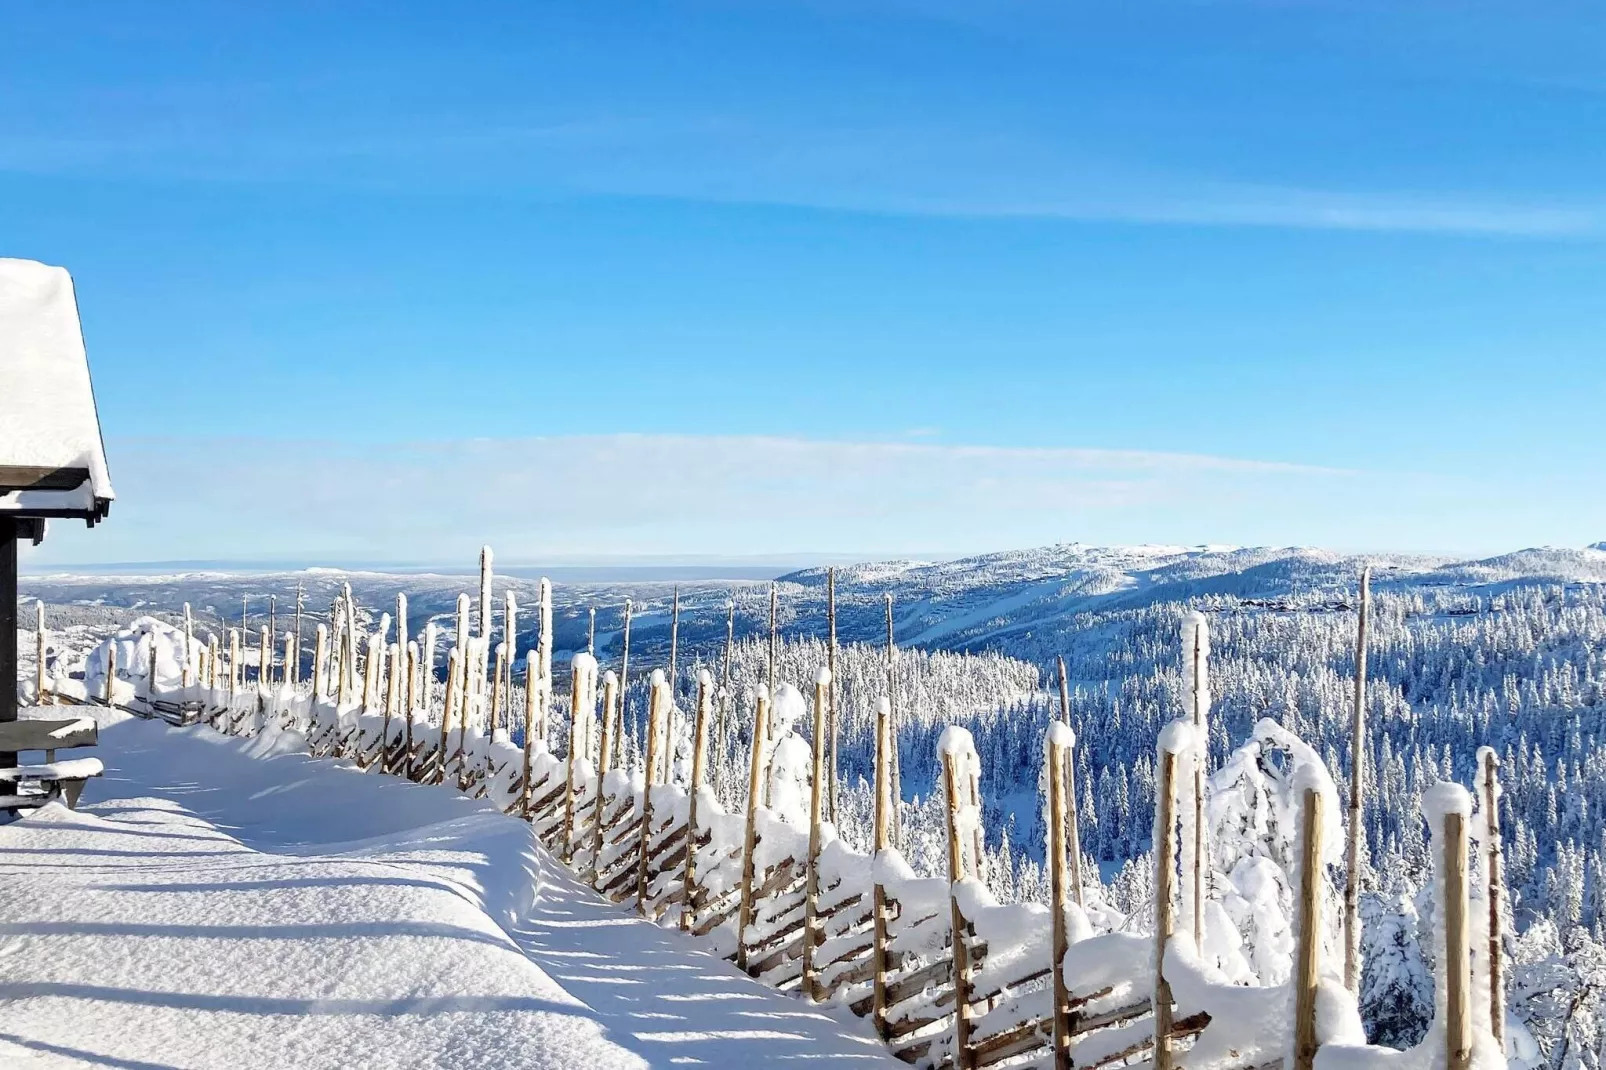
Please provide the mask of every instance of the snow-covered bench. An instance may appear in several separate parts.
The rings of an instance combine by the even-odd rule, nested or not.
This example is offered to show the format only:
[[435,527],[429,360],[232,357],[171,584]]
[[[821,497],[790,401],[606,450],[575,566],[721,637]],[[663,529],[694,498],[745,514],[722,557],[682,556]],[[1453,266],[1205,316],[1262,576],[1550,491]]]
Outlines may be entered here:
[[60,797],[70,807],[75,807],[87,779],[103,774],[103,764],[99,758],[82,757],[56,761],[56,750],[96,745],[98,734],[97,726],[90,717],[57,720],[22,720],[0,723],[0,753],[44,751],[43,763],[25,763],[19,759],[14,765],[0,768],[0,812],[35,808]]

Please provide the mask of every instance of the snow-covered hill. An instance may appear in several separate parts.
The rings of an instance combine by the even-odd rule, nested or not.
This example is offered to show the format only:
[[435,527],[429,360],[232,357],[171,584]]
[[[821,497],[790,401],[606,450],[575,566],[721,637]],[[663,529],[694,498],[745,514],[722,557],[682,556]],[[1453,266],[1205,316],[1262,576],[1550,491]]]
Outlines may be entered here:
[[[1396,554],[1347,555],[1309,547],[1142,546],[1102,547],[1073,543],[931,563],[900,560],[858,564],[837,568],[838,632],[843,641],[884,641],[886,595],[892,595],[898,643],[940,649],[986,648],[1014,654],[1011,635],[1048,628],[1086,611],[1138,607],[1215,596],[1271,605],[1292,596],[1326,595],[1337,605],[1346,605],[1362,567],[1370,565],[1379,591],[1457,588],[1484,592],[1527,584],[1606,584],[1606,543],[1583,549],[1529,548],[1479,560]],[[466,574],[306,571],[264,573],[196,572],[122,576],[59,574],[24,577],[23,593],[54,603],[81,603],[127,611],[178,610],[190,602],[202,620],[226,627],[241,621],[241,596],[246,597],[250,631],[267,623],[268,595],[278,596],[277,633],[290,627],[297,584],[305,590],[307,640],[344,582],[349,582],[359,602],[377,615],[406,593],[416,619],[451,617],[458,593],[475,585]],[[623,602],[634,601],[633,649],[649,659],[666,652],[670,631],[669,606],[675,585],[664,581],[558,583],[555,588],[556,650],[583,649],[595,607],[598,651],[605,656],[619,650]],[[737,636],[768,632],[768,582],[698,580],[679,584],[682,607],[680,641],[684,650],[723,644],[728,603],[735,602]],[[824,635],[827,570],[813,567],[778,577],[780,624],[789,635]],[[536,582],[524,577],[496,579],[497,598],[510,589],[525,606],[535,602]],[[534,641],[534,616],[525,614],[520,645]]]

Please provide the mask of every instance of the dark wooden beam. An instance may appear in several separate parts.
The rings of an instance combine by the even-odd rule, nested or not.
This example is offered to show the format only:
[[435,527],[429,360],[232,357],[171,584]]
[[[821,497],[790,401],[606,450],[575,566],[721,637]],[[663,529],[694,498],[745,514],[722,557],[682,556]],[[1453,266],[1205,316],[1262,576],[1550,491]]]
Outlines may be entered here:
[[28,490],[49,491],[62,491],[75,489],[90,479],[90,469],[80,467],[55,467],[0,465],[0,493]]
[[[17,633],[18,619],[18,546],[19,524],[16,519],[0,515],[0,723],[15,722],[18,718],[17,688],[19,683]],[[9,767],[16,765],[16,753],[0,753],[0,766]]]

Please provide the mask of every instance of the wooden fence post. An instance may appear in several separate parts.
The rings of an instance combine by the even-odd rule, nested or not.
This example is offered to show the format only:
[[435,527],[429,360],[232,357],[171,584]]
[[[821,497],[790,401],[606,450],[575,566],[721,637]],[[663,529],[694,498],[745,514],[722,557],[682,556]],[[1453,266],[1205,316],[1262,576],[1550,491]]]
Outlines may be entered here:
[[153,706],[156,696],[156,681],[157,659],[158,652],[155,632],[149,632],[146,637],[147,641],[148,662],[146,698],[147,706]]
[[731,697],[731,672],[734,644],[734,629],[735,607],[734,600],[728,600],[727,639],[723,660],[719,710],[716,732],[716,749],[721,759],[714,764],[714,790],[724,798],[724,759],[728,752]]
[[826,776],[825,752],[829,742],[828,732],[830,671],[822,668],[816,677],[814,693],[813,742],[810,810],[810,832],[805,883],[805,911],[801,953],[802,962],[801,990],[805,998],[818,1001],[824,997],[818,982],[814,953],[821,941],[818,913],[820,893],[819,860],[822,847],[822,827],[824,803],[829,791]]
[[1207,865],[1205,803],[1206,768],[1209,737],[1207,719],[1209,705],[1208,676],[1208,626],[1202,613],[1189,613],[1186,628],[1191,627],[1191,642],[1185,656],[1189,658],[1191,687],[1190,714],[1193,727],[1192,746],[1192,781],[1190,805],[1193,810],[1192,837],[1184,852],[1191,869],[1184,877],[1189,881],[1188,896],[1191,928],[1196,948],[1203,948],[1206,891],[1205,876]]
[[[218,668],[221,662],[219,639],[215,632],[209,636],[208,645],[208,688],[215,693],[218,687]],[[209,703],[215,702],[215,696],[209,694],[208,699]]]
[[633,601],[626,598],[622,628],[622,656],[620,672],[620,695],[619,730],[614,743],[616,750],[615,758],[623,761],[626,722],[628,715],[629,657],[633,608]]
[[776,681],[778,650],[778,593],[776,583],[772,581],[770,585],[769,616],[769,639],[766,685],[772,697],[776,692]]
[[[418,701],[419,668],[420,656],[418,644],[415,640],[408,643],[406,657],[406,678],[404,715],[404,743],[402,771],[404,775],[410,776],[414,743],[413,733],[414,715]],[[398,763],[392,762],[392,772]]]
[[298,688],[301,679],[300,672],[300,662],[302,651],[302,626],[304,603],[304,584],[298,581],[294,619],[294,657],[290,666],[292,685]]
[[539,651],[531,651],[526,657],[525,705],[523,747],[523,773],[520,804],[520,814],[528,820],[531,800],[533,763],[533,747],[535,740],[535,731],[538,694],[541,684],[539,677]]
[[1176,882],[1176,777],[1177,753],[1163,736],[1159,756],[1154,843],[1156,870],[1154,889],[1155,926],[1155,983],[1151,1002],[1154,1027],[1152,1070],[1173,1070],[1172,1038],[1173,1000],[1170,986],[1165,977],[1164,962],[1168,943],[1174,931],[1175,920],[1173,906]]
[[110,708],[114,703],[114,693],[117,667],[116,642],[112,641],[107,644],[108,657],[104,685],[104,704]]
[[873,1021],[877,1034],[884,1040],[890,1036],[887,989],[890,966],[889,929],[891,908],[881,877],[883,870],[883,855],[889,849],[890,771],[890,702],[884,696],[877,704],[875,766],[875,794],[873,824],[872,876],[873,882],[873,952],[874,960]]
[[753,726],[748,798],[747,802],[737,940],[737,965],[746,972],[748,961],[746,933],[753,919],[754,857],[757,839],[757,813],[760,803],[769,714],[769,697],[767,689],[761,686],[759,690]]
[[[1068,739],[1070,728],[1063,721],[1050,726],[1045,736],[1045,755],[1049,802],[1049,836],[1048,851],[1050,874],[1052,1005],[1052,1045],[1055,1070],[1071,1070],[1069,996],[1065,981],[1063,963],[1069,944],[1066,924],[1067,896],[1067,813],[1065,799],[1065,775],[1071,752]],[[1060,664],[1063,695],[1064,669],[1062,658]]]
[[902,846],[901,823],[901,762],[898,741],[896,651],[894,636],[893,596],[890,591],[885,593],[887,648],[886,655],[887,698],[889,705],[889,727],[891,742],[889,754],[891,808],[888,815],[892,843]]
[[193,650],[193,617],[190,604],[186,602],[183,607],[184,625],[184,662],[181,675],[181,680],[185,693],[184,699],[188,699],[188,691],[192,682],[192,668],[194,659]]
[[1323,798],[1318,790],[1307,787],[1302,794],[1300,874],[1295,961],[1293,1023],[1293,1070],[1312,1070],[1318,1047],[1316,1028],[1316,1004],[1320,977],[1321,919],[1321,884],[1324,879],[1322,856]]
[[457,778],[460,790],[465,790],[468,759],[466,741],[466,731],[470,715],[473,711],[473,669],[479,663],[478,638],[471,636],[467,648],[460,653],[458,663],[460,678],[457,693],[457,723],[458,741],[455,755],[458,760]]
[[[272,647],[271,638],[267,626],[259,626],[259,676],[257,684],[257,690],[259,698],[266,690],[271,689],[270,669],[272,658]],[[186,642],[186,656],[188,656],[188,642]],[[186,668],[186,680],[188,675]]]
[[1445,814],[1442,835],[1442,895],[1444,906],[1445,962],[1443,966],[1446,996],[1446,1070],[1470,1070],[1472,1050],[1472,1023],[1470,1009],[1471,977],[1470,973],[1467,820],[1462,812],[1452,811]]
[[830,749],[827,776],[829,787],[829,818],[834,823],[839,821],[839,793],[838,786],[840,727],[837,700],[838,686],[836,674],[837,649],[835,579],[835,566],[828,568],[827,585],[827,669],[830,674],[828,701],[829,745]]
[[47,704],[47,693],[46,650],[47,652],[45,606],[41,598],[36,603],[36,682],[35,705],[42,706]]
[[514,723],[513,700],[513,681],[518,655],[518,605],[514,589],[510,586],[504,594],[504,642],[505,650],[504,669],[505,673],[504,692],[506,703],[507,728],[510,734]]
[[1358,991],[1361,965],[1360,950],[1359,896],[1365,837],[1362,815],[1362,805],[1365,787],[1367,750],[1365,724],[1365,703],[1367,664],[1367,636],[1370,611],[1369,566],[1361,574],[1355,661],[1356,665],[1352,712],[1351,769],[1348,816],[1343,931],[1345,954],[1344,977],[1346,987],[1353,992]]
[[[380,771],[384,773],[389,749],[389,731],[391,722],[404,696],[401,691],[405,665],[404,649],[397,642],[389,645],[389,661],[391,666],[386,685],[384,711],[378,761]],[[289,637],[287,633],[286,646],[288,651]]]
[[[1066,849],[1069,857],[1070,896],[1079,907],[1085,906],[1079,835],[1079,806],[1076,786],[1074,749],[1076,740],[1073,733],[1067,744],[1063,771]],[[1070,725],[1068,682],[1064,658],[1057,657],[1061,705],[1061,719],[1068,729]]]
[[[319,624],[315,636],[313,674],[312,704],[314,708],[324,697],[326,686],[326,659],[329,634],[327,629],[323,624]],[[231,662],[230,690],[234,690],[233,666]],[[231,644],[233,634],[231,629]]]
[[377,632],[363,635],[364,656],[363,661],[363,678],[361,701],[361,713],[367,715],[375,699],[375,690],[377,683],[376,675],[378,667],[378,639]]
[[459,686],[459,664],[462,660],[459,648],[455,646],[449,651],[437,762],[437,774],[434,783],[446,783],[447,750],[452,718]]
[[693,919],[696,884],[695,854],[698,844],[698,814],[701,788],[704,782],[712,685],[712,678],[708,670],[704,669],[697,673],[698,686],[694,727],[691,777],[689,786],[686,857],[684,871],[682,909],[679,926],[682,931],[689,931]]
[[584,759],[588,744],[588,732],[581,733],[588,713],[594,715],[594,711],[583,710],[586,682],[580,665],[571,662],[571,694],[563,833],[563,841],[560,855],[566,862],[572,860],[574,831],[576,780],[579,770],[578,763]]
[[650,678],[649,699],[649,717],[646,746],[646,764],[644,780],[642,817],[640,833],[640,851],[637,876],[637,910],[644,912],[647,892],[652,818],[652,790],[654,786],[658,759],[658,744],[661,727],[664,675],[662,670],[654,670]]
[[1479,753],[1481,771],[1481,805],[1485,823],[1483,844],[1485,863],[1486,897],[1489,912],[1488,923],[1488,972],[1490,995],[1490,1029],[1495,1040],[1504,1051],[1504,1021],[1505,1017],[1503,943],[1503,909],[1505,896],[1503,866],[1503,848],[1499,824],[1499,801],[1501,790],[1498,779],[1500,760],[1492,748],[1483,746]]
[[618,707],[619,689],[617,676],[610,670],[604,675],[603,720],[601,728],[598,768],[598,786],[594,809],[592,860],[593,876],[592,884],[596,884],[601,872],[601,856],[604,839],[605,800],[604,785],[611,766],[611,747]]
[[[229,632],[230,653],[229,682],[229,690],[231,698],[241,689],[244,681],[243,662],[243,636],[241,631],[231,628]],[[154,635],[153,637],[152,657],[155,657]]]
[[[958,759],[954,751],[945,749],[942,758],[947,811],[950,900],[952,981],[954,989],[954,1064],[957,1070],[975,1070],[976,1058],[970,1043],[971,966],[969,945],[966,939],[967,922],[961,908],[957,885],[969,875],[965,863],[965,830],[960,827],[959,816],[962,808],[977,805],[974,776],[957,768]],[[980,854],[972,859],[979,871]]]
[[504,694],[503,681],[506,669],[507,647],[505,642],[497,645],[491,688],[491,700],[488,733],[492,738],[500,725]]

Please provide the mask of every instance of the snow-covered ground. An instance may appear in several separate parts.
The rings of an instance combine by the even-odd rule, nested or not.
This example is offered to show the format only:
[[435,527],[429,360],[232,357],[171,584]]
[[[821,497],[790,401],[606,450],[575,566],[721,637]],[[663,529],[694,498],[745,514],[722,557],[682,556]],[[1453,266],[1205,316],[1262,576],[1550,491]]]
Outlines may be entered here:
[[252,742],[135,720],[108,720],[96,751],[108,766],[75,813],[56,805],[0,830],[0,1066],[234,1067],[554,1067],[581,1070],[677,1065],[897,1065],[861,1023],[762,987],[678,934],[648,924],[578,884],[536,844],[524,823],[473,801],[296,754],[257,755]]

